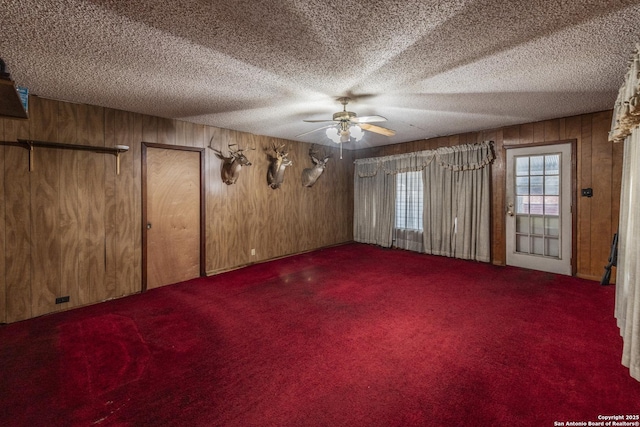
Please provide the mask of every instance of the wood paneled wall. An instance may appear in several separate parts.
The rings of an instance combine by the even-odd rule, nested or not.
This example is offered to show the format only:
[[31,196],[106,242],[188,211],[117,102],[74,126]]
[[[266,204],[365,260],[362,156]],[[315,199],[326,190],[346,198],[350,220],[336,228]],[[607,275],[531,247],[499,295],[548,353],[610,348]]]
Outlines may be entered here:
[[[321,147],[334,153],[323,175],[311,189],[300,185],[301,170],[312,165],[308,155],[309,145],[196,124],[104,108],[31,97],[29,120],[0,119],[0,138],[6,142],[22,138],[102,146],[129,145],[130,150],[121,156],[121,174],[116,176],[114,155],[36,148],[33,172],[28,172],[29,156],[25,148],[4,146],[0,148],[0,323],[7,323],[139,292],[141,285],[141,141],[223,149],[229,144],[256,148],[248,154],[253,166],[243,169],[237,184],[228,186],[220,180],[221,161],[207,148],[206,153],[206,268],[209,275],[248,264],[353,240],[353,160],[489,140],[495,141],[497,159],[492,167],[492,263],[502,266],[505,262],[504,207],[505,169],[505,146],[576,139],[577,143],[577,189],[591,187],[595,191],[592,198],[577,197],[577,275],[598,281],[607,261],[612,234],[617,230],[623,146],[606,142],[612,111],[583,115],[369,149],[346,151],[341,161],[336,149]],[[294,165],[287,169],[282,189],[273,190],[267,186],[267,155],[274,144],[287,144]],[[70,296],[70,302],[55,305],[55,297]]]
[[[210,149],[206,149],[206,269],[210,274],[257,262],[345,242],[352,240],[353,214],[352,182],[354,153],[347,151],[341,161],[336,149],[323,175],[313,188],[302,187],[300,177],[303,169],[311,166],[307,144],[283,140],[105,108],[30,97],[30,120],[0,119],[0,140],[15,141],[19,138],[101,146],[127,145],[131,150],[121,155],[121,174],[116,176],[114,155],[88,152],[35,148],[34,170],[29,172],[28,151],[21,147],[0,146],[0,323],[7,323],[139,292],[141,285],[141,141],[201,147],[211,146],[226,151],[227,144],[235,143],[242,147],[256,147],[247,154],[253,165],[243,169],[237,184],[229,186],[221,182],[221,162]],[[267,154],[273,144],[288,144],[293,166],[287,169],[283,186],[276,191],[267,186]],[[55,305],[55,298],[69,295],[69,302]]]
[[[607,139],[612,117],[611,110],[596,113],[525,124],[484,131],[476,132],[361,150],[356,151],[356,158],[363,158],[383,156],[491,140],[495,142],[496,159],[492,167],[492,263],[503,266],[506,260],[505,231],[505,145],[521,145],[569,140],[577,140],[577,257],[576,264],[577,276],[593,280],[600,280],[609,256],[611,240],[618,227],[619,205],[622,170],[622,145],[609,143]],[[579,197],[581,188],[593,188],[593,198]]]

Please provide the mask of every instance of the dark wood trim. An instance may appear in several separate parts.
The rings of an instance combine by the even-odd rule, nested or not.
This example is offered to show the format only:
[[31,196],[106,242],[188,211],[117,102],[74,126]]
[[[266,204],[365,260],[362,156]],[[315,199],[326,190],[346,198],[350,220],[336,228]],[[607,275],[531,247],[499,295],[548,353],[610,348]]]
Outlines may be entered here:
[[141,198],[142,196],[141,205],[142,213],[141,217],[142,225],[141,227],[142,233],[141,275],[142,280],[141,287],[141,292],[145,292],[147,289],[147,230],[146,226],[147,222],[147,144],[143,142],[141,145]]
[[[494,156],[494,160],[488,165],[489,169],[489,202],[490,203],[489,214],[489,263],[493,264],[494,260],[493,237],[494,228],[495,228],[494,224],[493,193],[494,182],[493,175],[493,165],[496,157],[495,150],[495,141],[492,148]],[[505,243],[506,241],[506,235],[505,237]]]
[[578,204],[577,200],[578,184],[577,155],[577,139],[570,140],[571,148],[572,188],[572,196],[571,200],[572,206],[571,212],[572,216],[572,249],[571,272],[572,276],[575,276],[577,272],[577,240]]
[[[531,147],[541,146],[554,145],[558,145],[570,143],[576,143],[576,139],[565,139],[567,140],[550,141],[533,143],[519,144],[513,144],[503,145],[503,149],[509,149]],[[572,149],[575,148],[572,144]]]
[[175,150],[185,151],[204,152],[204,148],[195,147],[189,146],[174,145],[168,144],[154,143],[144,142],[141,143],[149,148],[155,148]]
[[205,159],[204,148],[199,149],[200,153],[200,277],[206,277],[206,192]]
[[195,152],[199,152],[200,166],[200,265],[199,273],[201,278],[206,276],[206,199],[205,154],[205,149],[196,147],[151,143],[143,141],[141,145],[141,156],[142,166],[141,170],[142,224],[142,276],[141,292],[147,291],[147,187],[147,148],[154,148]]

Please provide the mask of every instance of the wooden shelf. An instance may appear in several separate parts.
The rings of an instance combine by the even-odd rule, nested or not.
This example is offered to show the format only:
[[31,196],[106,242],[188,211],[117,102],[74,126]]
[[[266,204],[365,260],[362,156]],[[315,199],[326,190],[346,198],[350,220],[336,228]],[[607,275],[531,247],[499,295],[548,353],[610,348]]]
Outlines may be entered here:
[[27,119],[28,115],[23,106],[19,95],[16,89],[14,82],[0,77],[0,116],[5,117],[23,119]]
[[85,145],[53,142],[19,139],[16,141],[0,141],[0,145],[9,146],[17,146],[29,150],[29,169],[31,172],[34,168],[34,147],[82,151],[88,151],[100,153],[112,154],[116,156],[116,173],[119,174],[120,164],[120,159],[119,155],[129,150],[129,146],[117,145],[114,147],[105,147]]

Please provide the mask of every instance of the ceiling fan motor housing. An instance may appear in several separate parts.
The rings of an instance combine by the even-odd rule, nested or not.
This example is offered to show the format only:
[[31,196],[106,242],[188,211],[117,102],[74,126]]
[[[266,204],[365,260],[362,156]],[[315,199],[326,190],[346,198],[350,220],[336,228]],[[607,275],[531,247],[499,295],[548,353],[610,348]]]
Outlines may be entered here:
[[[332,121],[336,122],[337,132],[334,126],[330,125],[298,135],[298,137],[314,132],[321,129],[327,129],[326,132],[328,138],[337,143],[346,142],[352,137],[358,142],[364,134],[363,130],[387,136],[391,136],[395,135],[395,131],[371,124],[372,123],[386,121],[387,119],[381,116],[366,116],[358,118],[355,112],[347,111],[346,106],[351,99],[347,97],[342,97],[337,100],[343,105],[343,111],[337,112],[333,114]],[[330,120],[303,120],[306,122],[326,122]],[[355,132],[354,136],[351,132]]]
[[348,111],[342,111],[333,114],[333,120],[336,121],[350,121],[351,119],[356,117],[356,113]]

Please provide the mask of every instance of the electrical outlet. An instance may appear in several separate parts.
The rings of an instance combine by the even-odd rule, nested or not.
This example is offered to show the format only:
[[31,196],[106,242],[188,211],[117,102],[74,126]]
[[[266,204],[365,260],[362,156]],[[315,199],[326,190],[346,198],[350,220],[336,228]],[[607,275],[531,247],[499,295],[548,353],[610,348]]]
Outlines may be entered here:
[[70,297],[68,296],[63,296],[65,297],[60,297],[56,298],[55,303],[55,304],[59,304],[68,302],[70,301]]
[[586,189],[582,189],[581,192],[583,197],[592,197],[593,195],[593,189],[591,188],[584,188]]
[[256,255],[256,251],[255,248],[252,248],[251,251],[251,256],[255,256]]

